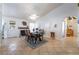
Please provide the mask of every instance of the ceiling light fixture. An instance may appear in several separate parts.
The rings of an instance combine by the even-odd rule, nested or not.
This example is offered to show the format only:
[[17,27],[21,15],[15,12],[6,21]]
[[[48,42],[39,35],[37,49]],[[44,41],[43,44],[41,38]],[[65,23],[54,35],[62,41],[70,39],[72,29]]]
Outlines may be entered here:
[[36,20],[39,16],[35,14],[34,14],[30,16],[29,16],[31,20]]

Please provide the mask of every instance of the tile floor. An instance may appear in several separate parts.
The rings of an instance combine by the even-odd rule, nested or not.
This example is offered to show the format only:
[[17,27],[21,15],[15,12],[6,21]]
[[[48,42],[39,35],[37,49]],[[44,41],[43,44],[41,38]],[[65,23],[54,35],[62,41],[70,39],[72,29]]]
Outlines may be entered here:
[[45,37],[45,38],[48,42],[37,48],[33,49],[28,46],[24,38],[25,37],[16,38],[18,37],[14,38],[10,38],[4,39],[2,41],[2,45],[0,49],[0,54],[5,55],[66,55],[64,54],[69,55],[75,54],[73,55],[78,54],[79,54],[79,48],[77,42],[78,44],[77,38],[73,37],[69,38],[63,38],[63,40],[55,39],[53,39]]

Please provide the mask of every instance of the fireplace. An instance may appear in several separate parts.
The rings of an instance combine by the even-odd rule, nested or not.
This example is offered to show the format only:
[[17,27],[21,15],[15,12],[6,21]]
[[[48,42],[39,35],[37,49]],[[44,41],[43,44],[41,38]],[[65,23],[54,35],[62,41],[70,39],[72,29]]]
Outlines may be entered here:
[[27,27],[18,27],[18,28],[20,31],[20,36],[25,36],[26,35],[25,30],[26,32]]
[[25,35],[25,30],[20,30],[20,36],[25,36],[26,34]]

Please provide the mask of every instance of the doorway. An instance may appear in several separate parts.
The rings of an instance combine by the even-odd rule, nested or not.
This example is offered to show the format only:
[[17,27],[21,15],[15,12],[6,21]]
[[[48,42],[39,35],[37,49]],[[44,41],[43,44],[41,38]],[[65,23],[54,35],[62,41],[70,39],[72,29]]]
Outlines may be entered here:
[[68,16],[70,17],[66,17],[64,21],[64,33],[65,37],[76,37],[77,35],[77,17],[75,16]]

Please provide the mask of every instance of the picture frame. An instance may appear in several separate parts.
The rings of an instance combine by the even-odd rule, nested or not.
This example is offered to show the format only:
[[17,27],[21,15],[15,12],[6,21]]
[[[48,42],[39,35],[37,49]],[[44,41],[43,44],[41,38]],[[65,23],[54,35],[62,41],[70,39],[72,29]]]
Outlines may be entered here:
[[16,22],[14,21],[10,21],[9,24],[10,24],[10,28],[15,28]]
[[27,22],[26,21],[22,21],[22,25],[25,26],[27,25]]

